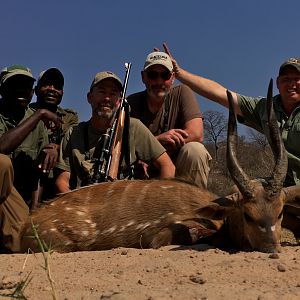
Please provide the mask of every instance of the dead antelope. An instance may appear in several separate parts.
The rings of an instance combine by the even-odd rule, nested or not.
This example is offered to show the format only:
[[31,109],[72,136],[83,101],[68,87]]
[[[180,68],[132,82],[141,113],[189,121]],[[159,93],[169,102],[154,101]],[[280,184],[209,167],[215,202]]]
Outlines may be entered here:
[[[138,181],[120,181],[98,184],[79,189],[63,195],[50,204],[32,213],[32,222],[37,228],[40,239],[53,246],[56,250],[63,251],[98,250],[110,249],[116,247],[156,248],[162,246],[172,244],[191,244],[199,241],[204,237],[211,235],[221,228],[226,229],[231,239],[239,249],[251,249],[267,252],[275,252],[280,250],[280,236],[283,206],[286,201],[291,201],[300,193],[300,189],[295,187],[283,188],[283,182],[287,168],[287,159],[273,110],[272,101],[272,86],[270,82],[268,94],[267,107],[269,122],[269,139],[275,158],[275,166],[272,177],[266,181],[251,181],[239,165],[236,157],[237,129],[231,93],[227,92],[230,104],[228,128],[228,138],[227,161],[229,171],[239,190],[237,199],[233,197],[219,198],[215,195],[207,191],[183,182],[174,180]],[[21,251],[25,251],[29,248],[35,251],[40,251],[32,234],[32,225],[30,219],[24,226]]]
[[[295,186],[291,187],[283,188],[283,182],[286,175],[288,162],[286,152],[281,137],[273,107],[272,92],[272,79],[269,85],[266,106],[266,112],[268,115],[268,132],[266,133],[275,159],[275,166],[271,178],[263,180],[250,180],[240,166],[236,158],[237,130],[233,99],[231,93],[227,91],[228,100],[230,105],[229,112],[227,149],[227,164],[232,178],[239,190],[239,196],[237,201],[230,199],[225,199],[226,204],[223,202],[222,206],[209,206],[213,210],[208,213],[208,207],[204,208],[207,212],[206,217],[214,218],[213,209],[219,216],[223,209],[223,217],[227,216],[224,226],[227,230],[231,239],[237,248],[244,249],[253,249],[265,252],[275,252],[280,251],[280,244],[281,224],[283,216],[284,203],[295,201],[297,196],[300,196],[300,187]],[[228,207],[224,211],[224,204]]]

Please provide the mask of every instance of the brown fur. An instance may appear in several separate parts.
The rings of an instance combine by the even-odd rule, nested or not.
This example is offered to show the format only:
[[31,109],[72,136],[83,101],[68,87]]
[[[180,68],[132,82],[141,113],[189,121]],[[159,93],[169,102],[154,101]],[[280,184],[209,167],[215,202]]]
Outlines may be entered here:
[[[155,180],[153,181],[120,181],[98,184],[79,189],[63,195],[48,205],[35,211],[32,215],[32,222],[37,228],[40,239],[60,251],[101,250],[117,247],[155,248],[173,243],[188,244],[195,242],[204,236],[214,233],[221,226],[222,221],[207,223],[201,223],[201,216],[197,214],[196,210],[216,199],[216,195],[183,182],[172,180]],[[32,227],[30,219],[24,227],[21,245],[21,251],[26,251],[29,247],[34,251],[39,251],[36,241],[32,236]]]

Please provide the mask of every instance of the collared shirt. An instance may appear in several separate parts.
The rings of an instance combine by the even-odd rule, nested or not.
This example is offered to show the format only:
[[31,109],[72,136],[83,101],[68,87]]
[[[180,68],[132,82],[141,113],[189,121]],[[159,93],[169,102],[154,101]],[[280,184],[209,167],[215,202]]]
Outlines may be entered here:
[[[273,97],[274,109],[276,116],[288,157],[288,170],[285,185],[289,186],[292,185],[300,185],[300,105],[295,109],[289,117],[284,113],[281,102],[281,95],[277,95]],[[256,98],[240,95],[238,95],[238,103],[244,117],[238,117],[239,121],[244,124],[255,129],[260,132],[266,135],[268,134],[268,126],[267,122],[268,118],[266,108],[266,98],[262,97],[256,97]]]

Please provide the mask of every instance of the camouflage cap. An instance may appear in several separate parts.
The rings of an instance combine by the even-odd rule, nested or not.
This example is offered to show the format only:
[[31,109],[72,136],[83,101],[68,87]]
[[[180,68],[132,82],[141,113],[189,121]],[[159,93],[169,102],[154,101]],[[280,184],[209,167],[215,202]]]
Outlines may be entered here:
[[64,84],[64,77],[61,71],[57,68],[53,67],[54,68],[50,68],[41,72],[38,78],[37,85],[38,87],[42,80],[45,80],[48,76],[51,77],[55,78],[61,85],[63,88]]
[[163,52],[160,52],[156,51],[151,53],[147,56],[144,66],[144,70],[145,70],[151,66],[154,65],[161,65],[165,67],[171,72],[173,71],[173,65],[169,56],[169,55]]
[[279,76],[282,75],[283,72],[286,67],[291,66],[295,68],[296,70],[300,72],[300,59],[298,58],[290,58],[280,66],[279,72]]
[[110,71],[102,71],[104,72],[99,72],[96,74],[94,79],[90,87],[90,90],[97,84],[103,80],[106,79],[110,78],[115,80],[117,82],[121,92],[123,88],[123,85],[121,79],[115,74]]
[[17,75],[22,75],[31,78],[34,82],[35,80],[35,78],[34,78],[30,69],[26,67],[19,65],[11,65],[13,66],[5,67],[5,68],[1,70],[0,77],[0,86],[1,86],[10,78]]

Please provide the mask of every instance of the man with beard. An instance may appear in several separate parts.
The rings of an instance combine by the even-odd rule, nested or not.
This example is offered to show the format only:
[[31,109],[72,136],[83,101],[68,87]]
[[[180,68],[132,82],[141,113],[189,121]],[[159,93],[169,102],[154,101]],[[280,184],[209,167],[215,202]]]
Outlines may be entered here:
[[[148,54],[142,73],[141,71],[142,80],[146,87],[145,91],[139,92],[128,97],[128,102],[131,108],[131,116],[140,119],[150,130],[155,135],[157,139],[166,149],[176,167],[176,176],[183,178],[192,182],[198,186],[206,188],[209,171],[210,155],[202,143],[203,141],[203,122],[201,113],[194,94],[190,88],[184,85],[180,85],[172,87],[175,77],[172,64],[170,57],[165,53],[156,51]],[[141,169],[150,177],[156,171],[141,163]]]
[[[82,122],[71,128],[64,137],[60,151],[60,155],[57,167],[61,171],[56,181],[56,185],[59,192],[66,192],[78,187],[88,185],[93,174],[93,155],[100,136],[107,133],[112,125],[115,113],[119,107],[121,98],[122,87],[122,83],[118,76],[109,71],[106,71],[97,73],[92,83],[89,91],[87,97],[92,109],[92,118],[87,122]],[[175,168],[166,151],[154,137],[148,129],[138,120],[131,118],[129,128],[130,162],[131,165],[139,159],[158,168],[160,178],[169,178],[174,176]],[[120,173],[124,170],[121,168]]]
[[[34,110],[41,108],[47,109],[58,115],[62,121],[62,126],[58,129],[52,121],[46,124],[48,131],[48,137],[51,144],[59,151],[61,140],[71,126],[78,124],[79,120],[78,115],[74,110],[59,107],[62,100],[63,95],[64,79],[63,75],[58,68],[50,68],[40,73],[35,90],[36,98],[36,102],[30,104],[30,108]],[[39,188],[35,197],[35,202],[39,202],[41,199],[45,200],[53,198],[55,195],[55,187],[54,183],[57,176],[57,170],[55,167],[52,172],[41,177],[39,182],[40,184]]]
[[13,65],[2,70],[0,76],[0,93],[2,97],[0,101],[0,213],[0,249],[5,248],[6,250],[17,251],[19,246],[19,233],[21,228],[21,224],[27,219],[29,212],[24,200],[29,204],[31,200],[32,192],[34,188],[33,182],[37,164],[42,172],[48,173],[55,165],[57,158],[57,152],[47,147],[49,143],[45,127],[43,122],[53,121],[56,126],[60,126],[60,121],[57,115],[45,109],[39,109],[34,113],[28,106],[33,94],[33,85],[35,80],[29,68],[18,65]]

